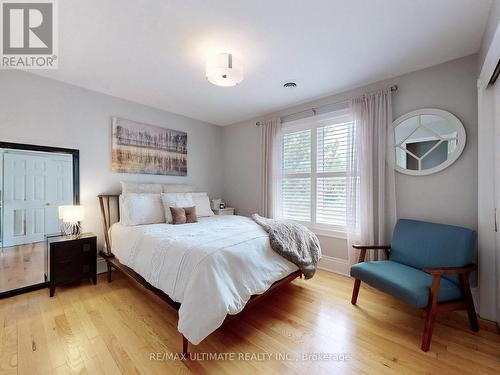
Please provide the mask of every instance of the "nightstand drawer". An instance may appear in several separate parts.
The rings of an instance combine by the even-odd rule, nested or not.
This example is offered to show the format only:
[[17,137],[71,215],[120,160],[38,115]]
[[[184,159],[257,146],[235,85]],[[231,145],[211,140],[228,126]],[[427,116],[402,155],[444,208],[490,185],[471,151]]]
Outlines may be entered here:
[[64,263],[69,260],[73,260],[76,258],[81,258],[82,252],[80,244],[76,244],[73,246],[68,246],[68,244],[64,244],[62,245],[54,246],[50,249],[52,260],[54,264]]
[[52,273],[51,278],[55,283],[68,283],[83,278],[83,271],[81,259],[74,259],[67,259],[61,260],[53,264],[53,268],[58,270],[56,272]]

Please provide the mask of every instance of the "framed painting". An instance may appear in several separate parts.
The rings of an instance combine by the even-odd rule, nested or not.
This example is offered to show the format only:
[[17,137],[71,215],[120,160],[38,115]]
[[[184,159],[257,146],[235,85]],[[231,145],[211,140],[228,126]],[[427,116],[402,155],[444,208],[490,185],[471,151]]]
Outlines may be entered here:
[[184,176],[187,176],[187,133],[119,118],[113,116],[112,121],[112,172],[127,173]]

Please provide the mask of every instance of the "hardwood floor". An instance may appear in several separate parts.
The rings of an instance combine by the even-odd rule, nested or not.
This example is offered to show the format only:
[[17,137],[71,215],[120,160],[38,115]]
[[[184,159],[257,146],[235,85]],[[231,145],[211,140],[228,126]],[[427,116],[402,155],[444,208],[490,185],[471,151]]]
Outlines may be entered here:
[[44,242],[39,242],[30,244],[8,247],[0,251],[0,292],[3,292],[23,287],[40,283],[44,281]]
[[[438,318],[430,351],[426,354],[419,349],[423,323],[421,313],[405,306],[392,298],[362,284],[357,308],[350,304],[353,280],[320,270],[313,280],[296,280],[215,332],[199,345],[189,350],[200,359],[203,353],[240,353],[256,356],[250,361],[188,360],[150,360],[151,353],[181,352],[181,338],[176,329],[177,314],[165,303],[132,284],[117,274],[109,285],[102,274],[96,287],[86,283],[58,288],[55,298],[49,299],[47,290],[40,290],[0,301],[0,374],[55,374],[78,373],[101,374],[179,374],[200,373],[223,374],[320,374],[335,373],[398,374],[427,373],[500,374],[500,338],[495,324],[481,320],[479,333],[471,333],[465,314],[456,312]],[[346,353],[347,361],[301,361],[302,353]],[[275,360],[278,353],[289,360]],[[267,360],[262,353],[271,353],[271,359]]]

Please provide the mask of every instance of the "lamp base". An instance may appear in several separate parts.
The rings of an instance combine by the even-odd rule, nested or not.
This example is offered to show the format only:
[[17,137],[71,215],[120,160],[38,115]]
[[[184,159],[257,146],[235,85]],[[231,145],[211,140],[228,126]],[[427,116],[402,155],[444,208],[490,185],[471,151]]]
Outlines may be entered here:
[[61,223],[61,234],[66,235],[72,235],[79,236],[81,233],[81,226],[80,222],[64,223],[65,222]]

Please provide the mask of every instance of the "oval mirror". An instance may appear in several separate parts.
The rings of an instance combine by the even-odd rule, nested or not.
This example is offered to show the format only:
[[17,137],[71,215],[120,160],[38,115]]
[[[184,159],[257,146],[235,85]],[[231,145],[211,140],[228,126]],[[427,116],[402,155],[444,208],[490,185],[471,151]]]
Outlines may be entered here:
[[438,109],[427,108],[410,112],[400,117],[393,122],[395,145],[395,169],[402,173],[412,175],[427,175],[443,170],[457,160],[465,147],[466,139],[466,133],[463,125],[459,119],[449,112]]

